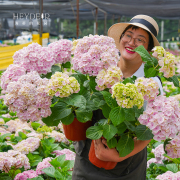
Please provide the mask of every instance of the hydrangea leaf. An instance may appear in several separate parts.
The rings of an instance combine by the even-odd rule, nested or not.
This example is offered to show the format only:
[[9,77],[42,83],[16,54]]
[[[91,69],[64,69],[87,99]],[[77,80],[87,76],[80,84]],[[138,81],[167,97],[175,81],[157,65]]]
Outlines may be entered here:
[[125,120],[125,113],[124,109],[120,107],[115,107],[117,108],[113,108],[110,113],[109,116],[109,117],[114,125],[115,126],[119,125],[121,123]]
[[119,156],[122,157],[124,157],[133,151],[134,147],[134,143],[133,139],[128,136],[124,135],[122,135],[119,140],[117,146],[118,147],[116,147],[119,152]]
[[101,138],[103,134],[103,127],[101,126],[91,126],[93,127],[89,127],[86,132],[86,136],[87,138],[95,140]]
[[105,124],[103,127],[103,135],[105,139],[109,140],[116,134],[118,130],[117,129],[114,125]]

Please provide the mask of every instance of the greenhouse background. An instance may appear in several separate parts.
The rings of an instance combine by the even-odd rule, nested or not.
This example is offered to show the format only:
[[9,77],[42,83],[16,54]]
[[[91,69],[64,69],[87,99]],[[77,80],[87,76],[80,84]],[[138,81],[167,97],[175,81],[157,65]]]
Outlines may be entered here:
[[[165,97],[169,98],[173,97],[176,101],[180,102],[180,86],[179,82],[180,76],[180,0],[78,0],[0,0],[0,81],[1,85],[0,90],[0,162],[4,162],[0,166],[0,180],[21,180],[21,178],[36,180],[60,180],[68,180],[72,179],[72,175],[75,157],[75,151],[72,140],[65,135],[64,123],[56,121],[51,121],[52,115],[45,120],[23,121],[17,116],[17,112],[12,112],[13,108],[5,99],[8,83],[14,80],[19,83],[16,87],[21,83],[16,78],[23,77],[25,73],[23,68],[16,64],[19,58],[23,61],[22,56],[27,51],[38,56],[38,52],[43,52],[46,59],[50,58],[49,47],[53,57],[56,52],[61,60],[61,55],[70,60],[75,55],[71,56],[71,45],[75,46],[76,40],[79,40],[90,35],[99,35],[107,36],[107,31],[114,23],[127,22],[134,16],[140,14],[148,15],[154,18],[158,24],[159,28],[158,39],[165,52],[171,53],[175,66],[175,79],[162,77],[163,92]],[[165,153],[163,143],[168,144],[169,140],[161,141],[157,141],[153,139],[147,147],[147,167],[146,180],[155,180],[157,176],[161,179],[177,180],[180,179],[180,155],[172,158]],[[64,62],[61,64],[55,65],[48,61],[44,71],[39,68],[43,62],[39,60],[37,61],[40,76],[32,73],[29,77],[34,84],[42,90],[44,87],[46,77],[48,80],[54,75],[56,71],[64,72],[68,75],[74,72],[69,62]],[[59,114],[52,108],[56,108],[57,98],[49,99],[44,103],[44,95],[40,93],[42,101],[40,99],[41,104],[48,104],[54,114],[58,117],[65,118],[61,113]],[[87,82],[92,80],[89,76],[85,83],[81,76],[73,76],[84,82],[84,86],[89,87]],[[176,154],[180,154],[180,149],[179,142],[176,141]],[[19,94],[27,93],[28,85]],[[31,65],[27,63],[26,66],[30,72]],[[55,46],[61,48],[58,53]],[[40,82],[41,86],[34,81]],[[9,96],[9,99],[13,98],[13,96]],[[44,122],[49,120],[49,124]],[[14,64],[16,67],[19,71],[14,68]],[[9,159],[8,163],[5,159]],[[35,111],[32,107],[32,112]],[[18,157],[21,163],[19,164]]]

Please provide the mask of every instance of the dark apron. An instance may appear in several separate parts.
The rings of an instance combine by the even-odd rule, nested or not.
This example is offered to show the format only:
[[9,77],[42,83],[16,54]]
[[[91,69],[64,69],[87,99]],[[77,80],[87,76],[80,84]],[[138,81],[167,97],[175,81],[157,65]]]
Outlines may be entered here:
[[[145,148],[140,152],[131,157],[128,158],[121,162],[117,163],[116,167],[114,169],[110,170],[106,170],[103,168],[99,168],[94,165],[90,162],[88,158],[88,154],[90,149],[91,142],[90,138],[85,141],[73,142],[75,149],[76,153],[75,164],[73,170],[72,180],[146,180],[146,176],[147,158],[147,148]],[[97,111],[93,112],[93,118],[94,124],[98,120],[103,118],[102,111],[101,113],[98,109]]]
[[147,148],[145,148],[140,152],[133,156],[121,162],[117,163],[116,167],[114,169],[110,170],[106,170],[102,168],[99,168],[94,165],[89,161],[88,156],[89,151],[91,143],[91,140],[87,139],[89,140],[84,141],[74,142],[74,146],[76,151],[76,156],[75,163],[73,171],[72,180],[146,180],[146,176],[147,156]]

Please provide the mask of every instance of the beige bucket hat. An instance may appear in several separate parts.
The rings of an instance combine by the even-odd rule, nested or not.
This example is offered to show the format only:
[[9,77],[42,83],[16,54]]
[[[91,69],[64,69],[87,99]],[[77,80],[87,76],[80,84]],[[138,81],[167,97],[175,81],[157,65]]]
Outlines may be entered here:
[[160,46],[160,45],[156,37],[157,37],[159,30],[158,24],[156,22],[152,17],[145,15],[135,15],[130,21],[126,23],[117,23],[111,26],[108,31],[108,36],[113,38],[115,41],[116,46],[119,50],[119,41],[120,37],[127,26],[132,25],[134,25],[146,30],[147,31],[151,34],[154,42],[154,46]]

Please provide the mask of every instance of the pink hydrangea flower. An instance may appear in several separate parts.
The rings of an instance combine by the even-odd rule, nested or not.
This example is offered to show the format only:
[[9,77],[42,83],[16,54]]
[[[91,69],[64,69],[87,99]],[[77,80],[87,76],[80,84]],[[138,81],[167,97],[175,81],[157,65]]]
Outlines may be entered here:
[[42,79],[37,72],[33,71],[32,71],[20,77],[17,82],[10,82],[7,89],[7,93],[5,97],[4,103],[8,106],[10,111],[17,112],[17,116],[22,120],[26,120],[37,121],[41,119],[41,117],[46,117],[50,115],[51,113],[50,107],[51,103],[51,97],[47,94],[46,87],[49,81],[47,78]]
[[137,87],[139,93],[143,93],[142,94],[145,100],[150,101],[155,99],[159,93],[159,88],[158,83],[151,78],[147,78],[142,77],[138,78],[135,80],[135,84]]
[[174,173],[170,171],[168,171],[163,174],[157,176],[156,179],[161,180],[180,180],[180,172]]
[[57,155],[55,156],[60,156],[65,154],[66,156],[65,160],[75,160],[75,158],[76,154],[72,151],[68,149],[64,148],[66,149],[60,150],[56,150],[52,152],[55,154]]
[[113,66],[117,66],[117,63],[119,59],[118,50],[116,47],[114,39],[106,36],[100,35],[102,36],[96,35],[88,35],[90,36],[85,36],[77,41],[77,45],[75,46],[74,55],[72,62],[74,70],[80,71],[80,72],[84,74],[88,74],[91,76],[97,76],[98,72],[102,70],[103,69],[108,69],[108,67]]
[[39,163],[38,164],[36,170],[36,172],[39,176],[41,174],[45,174],[42,170],[42,169],[52,166],[49,162],[49,161],[53,160],[49,157],[44,159],[43,160],[43,161]]
[[37,71],[40,74],[46,74],[47,72],[51,72],[51,67],[55,62],[53,58],[53,54],[52,53],[48,47],[42,47],[37,43],[33,43],[25,47],[15,52],[14,56],[13,54],[14,64],[15,64],[19,65],[25,68],[27,72],[33,71]]
[[32,153],[34,151],[39,147],[40,143],[40,139],[38,139],[40,138],[30,137],[25,140],[23,140],[19,142],[14,146],[14,150],[21,152],[23,154],[28,154],[30,152]]
[[167,138],[174,138],[179,131],[180,129],[180,112],[179,101],[178,101],[173,97],[167,97],[160,95],[155,100],[148,103],[147,106],[146,110],[140,115],[139,119],[138,119],[141,124],[145,125],[151,130],[154,136],[154,139],[158,141],[164,140]]
[[39,175],[35,172],[37,171],[31,170],[27,170],[29,171],[25,171],[16,175],[14,179],[15,180],[27,180],[29,178],[34,178],[38,176]]
[[164,48],[160,46],[157,46],[151,50],[155,52],[152,55],[158,59],[158,63],[160,67],[159,71],[163,73],[164,75],[164,77],[168,78],[173,76],[174,74],[175,76],[175,56],[172,54],[166,51],[165,50]]
[[0,152],[0,170],[6,172],[4,173],[8,173],[11,168],[12,167],[16,167],[17,169],[20,168],[24,167],[25,170],[30,169],[30,165],[29,160],[26,155],[22,154],[18,151],[12,150],[8,150],[8,152]]
[[100,91],[101,91],[107,88],[111,88],[115,83],[123,81],[123,75],[119,67],[115,66],[111,66],[106,70],[107,69],[102,69],[98,74],[95,80],[97,84],[96,89]]
[[58,41],[56,41],[48,45],[48,48],[52,55],[53,60],[55,64],[60,63],[65,63],[71,61],[71,53],[72,45],[72,41],[64,39]]
[[167,144],[165,150],[166,148],[167,154],[167,155],[171,157],[172,158],[180,158],[180,134],[177,135],[177,136],[170,141],[169,140],[169,144]]
[[51,96],[62,97],[67,97],[74,93],[78,93],[80,90],[80,85],[77,80],[73,77],[69,77],[68,75],[61,72],[57,72],[53,75],[52,75],[50,80],[47,86],[47,90],[49,95]]
[[13,64],[9,65],[5,72],[4,71],[1,77],[1,87],[5,92],[7,88],[7,87],[9,83],[15,81],[15,82],[18,81],[18,80],[21,76],[26,74],[26,69],[20,65],[16,64]]

